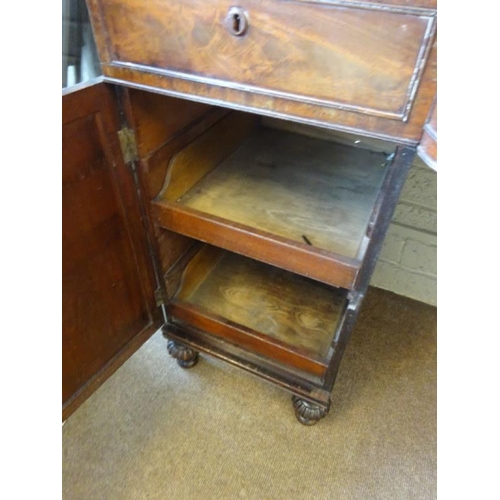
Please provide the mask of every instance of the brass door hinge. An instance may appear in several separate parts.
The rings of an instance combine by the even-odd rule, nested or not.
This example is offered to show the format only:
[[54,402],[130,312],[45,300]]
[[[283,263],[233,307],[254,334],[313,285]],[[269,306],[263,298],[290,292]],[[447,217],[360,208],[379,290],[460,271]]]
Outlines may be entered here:
[[128,164],[138,160],[137,146],[134,133],[129,127],[124,127],[118,131],[118,135],[120,143],[123,158],[125,163]]

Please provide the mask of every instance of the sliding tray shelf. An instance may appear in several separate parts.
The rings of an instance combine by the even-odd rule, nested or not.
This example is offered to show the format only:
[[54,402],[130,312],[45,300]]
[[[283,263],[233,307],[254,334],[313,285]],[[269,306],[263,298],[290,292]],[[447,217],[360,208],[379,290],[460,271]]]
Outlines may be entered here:
[[182,325],[202,331],[280,365],[286,369],[296,370],[304,375],[320,382],[326,376],[333,352],[333,348],[341,320],[347,306],[347,292],[257,261],[204,244],[185,268],[176,293],[167,306],[170,327]]
[[371,229],[381,207],[389,163],[387,155],[285,131],[259,127],[253,118],[235,112],[188,146],[171,160],[164,189],[153,203],[153,215],[160,226],[173,231],[328,284],[348,289],[353,289],[368,248]]

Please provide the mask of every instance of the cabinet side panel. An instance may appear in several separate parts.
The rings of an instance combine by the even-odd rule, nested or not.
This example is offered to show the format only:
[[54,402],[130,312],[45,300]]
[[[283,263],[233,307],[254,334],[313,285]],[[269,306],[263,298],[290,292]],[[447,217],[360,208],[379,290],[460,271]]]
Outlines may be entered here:
[[[128,124],[133,129],[137,142],[138,164],[138,173],[147,201],[153,200],[162,189],[166,181],[170,162],[182,150],[216,124],[225,118],[230,112],[226,109],[144,91],[122,88],[121,93],[122,102]],[[155,233],[154,249],[158,257],[162,271],[165,275],[193,245],[195,240],[155,226],[151,218],[149,222],[151,231]],[[165,284],[168,291],[168,279]]]
[[211,111],[213,107],[205,104],[168,97],[158,94],[130,89],[128,95],[129,115],[132,119],[132,125],[136,133],[138,154],[143,159],[149,158],[159,149],[178,135],[181,130],[189,127]]

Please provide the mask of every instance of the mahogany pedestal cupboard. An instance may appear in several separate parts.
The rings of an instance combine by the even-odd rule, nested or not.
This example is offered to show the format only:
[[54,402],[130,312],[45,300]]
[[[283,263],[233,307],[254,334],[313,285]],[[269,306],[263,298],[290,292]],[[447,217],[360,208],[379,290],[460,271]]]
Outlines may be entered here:
[[417,151],[434,166],[436,131],[436,0],[213,0],[87,0],[104,77],[63,94],[63,419],[67,416],[162,324],[169,352],[183,369],[196,365],[199,351],[219,358],[272,382],[291,393],[296,416],[303,424],[312,424],[327,414],[335,378],[408,169]]

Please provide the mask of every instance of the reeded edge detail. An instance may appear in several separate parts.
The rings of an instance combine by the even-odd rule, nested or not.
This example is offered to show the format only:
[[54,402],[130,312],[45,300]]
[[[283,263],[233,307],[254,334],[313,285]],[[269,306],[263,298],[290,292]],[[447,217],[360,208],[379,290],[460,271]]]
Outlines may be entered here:
[[310,426],[316,424],[320,419],[325,417],[328,412],[326,408],[321,407],[317,405],[304,400],[296,396],[292,396],[292,401],[296,416],[299,422],[305,425]]

